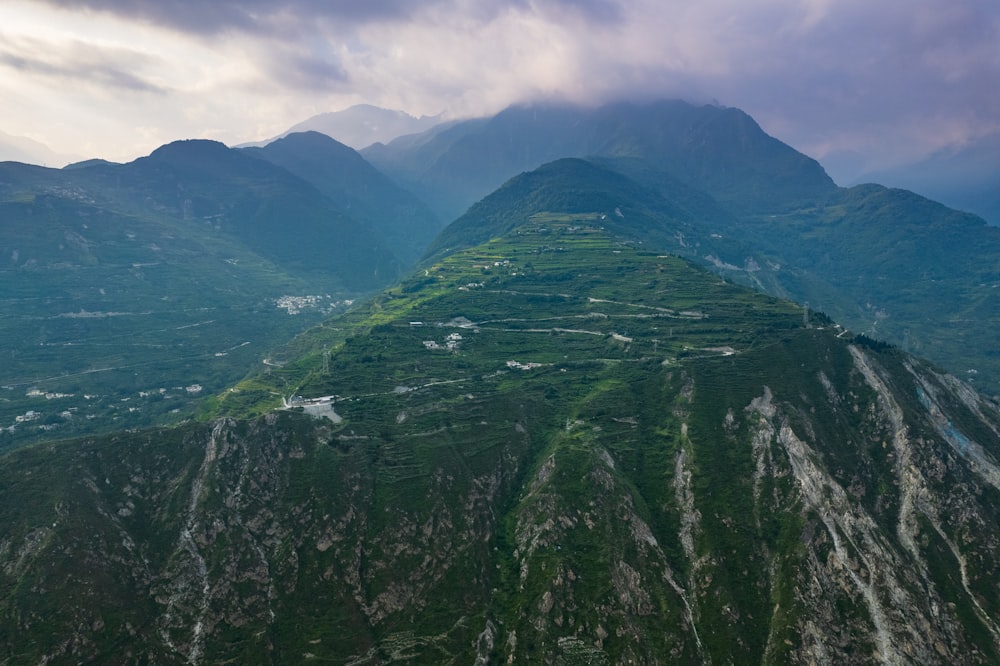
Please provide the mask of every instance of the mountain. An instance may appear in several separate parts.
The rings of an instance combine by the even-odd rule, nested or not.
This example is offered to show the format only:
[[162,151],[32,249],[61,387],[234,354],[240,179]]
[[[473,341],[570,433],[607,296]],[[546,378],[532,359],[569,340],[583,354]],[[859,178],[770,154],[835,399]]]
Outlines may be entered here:
[[680,101],[664,101],[643,105],[620,103],[592,109],[574,106],[544,105],[510,108],[491,118],[471,120],[429,130],[424,136],[405,137],[387,145],[374,145],[361,152],[367,160],[427,201],[442,219],[453,219],[479,199],[519,172],[535,169],[542,164],[563,157],[603,157],[639,159],[725,203],[758,212],[772,212],[796,203],[813,201],[837,188],[817,163],[763,132],[753,119],[738,109],[713,106],[696,106]]
[[[995,257],[1000,249],[1000,235],[979,218],[954,211],[908,191],[876,186],[838,188],[817,163],[764,133],[750,117],[736,109],[663,101],[645,105],[617,104],[594,109],[562,106],[513,107],[494,117],[459,123],[363,150],[366,157],[436,207],[440,215],[457,214],[500,183],[548,159],[579,155],[606,169],[617,171],[686,213],[688,248],[670,242],[669,250],[710,262],[731,279],[822,309],[852,328],[931,358],[995,395],[1000,395],[1000,363],[991,351],[996,345],[997,318]],[[478,224],[474,216],[455,229]],[[720,239],[729,244],[728,252],[718,248]],[[449,247],[444,235],[436,247]]]
[[[903,351],[847,331],[819,313],[735,285],[687,261],[646,247],[652,211],[566,192],[562,208],[503,210],[500,202],[516,191],[558,204],[558,181],[570,175],[637,196],[646,190],[587,162],[567,160],[503,189],[480,205],[492,215],[487,229],[451,228],[463,249],[442,250],[402,282],[296,340],[296,357],[219,395],[211,422],[19,449],[0,459],[0,658],[8,663],[479,663],[996,663],[1000,658],[1000,409],[961,382]],[[683,209],[663,224],[683,224]]]
[[415,117],[403,111],[385,109],[367,104],[358,104],[339,111],[319,114],[297,124],[271,141],[249,144],[244,147],[261,147],[276,140],[295,133],[318,132],[326,135],[357,150],[376,143],[386,143],[404,135],[420,133],[427,130],[443,121],[443,115]]
[[[394,277],[401,268],[384,241],[375,230],[363,227],[343,213],[316,189],[287,171],[216,142],[192,140],[172,143],[158,149],[149,156],[132,163],[135,183],[129,196],[143,195],[147,206],[168,210],[177,215],[213,220],[220,229],[235,235],[265,257],[285,263],[307,272],[333,273],[353,289],[367,289],[384,282],[384,276]],[[105,182],[118,177],[115,168],[98,172]],[[340,267],[330,272],[331,265]]]
[[[60,171],[14,164],[0,165],[0,191],[10,216],[25,230],[15,243],[0,243],[0,252],[18,277],[8,282],[4,334],[16,342],[0,388],[0,427],[15,437],[78,433],[54,402],[42,402],[37,393],[116,396],[168,387],[129,375],[151,359],[148,350],[174,347],[166,331],[200,322],[198,301],[197,293],[216,293],[220,304],[253,303],[247,323],[285,296],[318,297],[325,303],[341,302],[391,282],[424,252],[443,219],[344,145],[317,133],[300,133],[258,149],[235,151],[213,142],[177,142],[126,166],[91,160]],[[553,171],[560,194],[534,196],[525,180],[511,186],[497,210],[584,210],[589,201],[619,209],[629,222],[641,219],[646,247],[677,253],[710,266],[728,278],[824,311],[853,329],[927,357],[993,395],[1000,395],[1000,361],[995,354],[997,319],[995,256],[1000,249],[996,229],[908,192],[874,186],[838,189],[815,162],[768,136],[739,110],[666,101],[647,105],[620,104],[593,109],[553,106],[513,108],[494,117],[441,125],[365,151],[440,211],[465,211],[474,197],[547,156],[596,154],[571,169]],[[110,271],[155,261],[156,251],[118,263],[108,254],[101,273],[64,272],[65,266],[90,266],[95,257],[61,258],[78,234],[86,241],[79,217],[102,211],[126,219],[167,223],[152,235],[180,241],[199,228],[198,249],[222,243],[212,263],[193,266],[176,256],[167,275],[135,286]],[[191,295],[176,326],[160,326],[152,346],[123,356],[81,326],[79,313],[142,313],[97,317],[129,340],[142,330],[149,302],[166,309],[172,288]],[[442,235],[432,251],[465,246],[462,234],[479,243],[492,212],[477,203],[476,212]],[[244,326],[211,318],[233,343],[220,346],[196,329],[187,329],[202,358],[224,351],[229,362]],[[56,234],[26,255],[39,193]],[[215,273],[225,258],[260,267],[255,277],[231,287]],[[264,358],[274,363],[276,350],[245,351],[240,373],[192,383],[218,390]],[[80,303],[43,297],[56,272],[35,270],[37,264],[60,267],[54,294],[91,293],[99,300]],[[194,374],[185,369],[170,386],[184,388],[182,377]],[[107,237],[102,251],[122,248]],[[182,359],[188,355],[159,353],[158,358]],[[85,388],[101,376],[100,390]],[[226,291],[243,295],[230,303]]]
[[67,170],[99,166],[109,166],[117,164],[117,163],[102,159],[94,158],[68,164],[62,168]]
[[290,134],[261,148],[246,148],[247,153],[282,167],[315,187],[346,214],[375,230],[385,239],[391,251],[408,264],[415,263],[442,226],[425,204],[395,183],[363,159],[356,151],[321,133],[312,131]]
[[51,166],[64,165],[78,158],[58,153],[45,144],[26,137],[13,135],[0,131],[0,161],[11,161],[31,164]]
[[[779,213],[736,216],[702,192],[700,196],[669,176],[618,160],[560,160],[513,179],[474,206],[440,235],[431,248],[432,255],[482,242],[517,225],[523,216],[554,209],[580,212],[596,208],[617,211],[601,223],[651,249],[687,256],[738,282],[812,306],[872,338],[892,341],[961,374],[991,395],[1000,393],[1000,366],[993,352],[1000,320],[996,257],[1000,256],[1000,230],[971,215],[960,213],[907,191],[868,186],[834,191],[821,205]],[[641,184],[624,175],[629,170],[646,181]]]
[[916,163],[869,172],[854,179],[858,183],[875,182],[894,187],[904,188],[922,193],[951,207],[976,214],[995,226],[1000,226],[1000,134],[977,141],[970,145],[939,151]]
[[993,353],[1000,316],[1000,285],[997,260],[1000,255],[1000,230],[971,215],[953,210],[908,191],[869,185],[840,190],[824,206],[776,215],[748,216],[744,221],[762,255],[757,260],[761,266],[781,265],[775,276],[783,291],[799,302],[807,302],[868,335],[892,342],[944,365],[953,372],[961,373],[991,395],[1000,395],[1000,368]]
[[190,415],[194,400],[233,384],[266,358],[268,350],[350,300],[396,280],[402,267],[377,230],[348,216],[337,203],[285,169],[214,142],[192,141],[169,144],[128,165],[94,161],[63,170],[0,162],[0,334],[6,343],[0,374],[0,448],[28,440],[147,425]]

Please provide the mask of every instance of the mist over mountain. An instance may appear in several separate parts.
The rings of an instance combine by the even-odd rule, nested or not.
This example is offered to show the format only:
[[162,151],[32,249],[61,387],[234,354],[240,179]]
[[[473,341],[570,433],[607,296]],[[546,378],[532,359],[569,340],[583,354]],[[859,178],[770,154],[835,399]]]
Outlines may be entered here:
[[294,133],[319,132],[357,150],[361,149],[376,143],[387,143],[401,136],[424,132],[443,122],[443,115],[416,117],[402,111],[387,109],[367,104],[358,104],[339,111],[318,114],[294,125],[282,134],[268,141],[251,143],[245,147],[261,147]]
[[994,226],[1000,226],[1000,136],[994,135],[960,148],[940,151],[914,164],[868,172],[854,179],[856,183],[871,182],[912,190],[939,201],[950,207],[978,215]]
[[675,99],[648,104],[614,104],[594,109],[574,106],[542,105],[510,108],[491,118],[467,121],[429,131],[422,136],[406,137],[384,146],[372,146],[361,152],[376,167],[403,183],[427,201],[445,219],[452,219],[512,176],[562,157],[591,157],[636,158],[720,200],[755,212],[790,206],[790,193],[799,201],[810,201],[837,189],[818,163],[763,132],[754,120],[738,109],[713,106],[696,106]]
[[49,146],[26,137],[11,135],[0,130],[0,161],[10,161],[54,167],[59,167],[79,159],[73,156],[61,154],[53,150]]

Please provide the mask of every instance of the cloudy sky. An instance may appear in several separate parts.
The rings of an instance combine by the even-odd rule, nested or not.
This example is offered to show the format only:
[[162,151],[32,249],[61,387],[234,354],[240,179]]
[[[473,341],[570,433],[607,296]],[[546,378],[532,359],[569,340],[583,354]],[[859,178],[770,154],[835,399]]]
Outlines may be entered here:
[[309,116],[365,102],[418,115],[445,113],[454,117],[493,113],[512,103],[542,99],[565,99],[582,102],[673,97],[740,107],[755,117],[765,130],[833,168],[834,176],[910,161],[939,148],[971,142],[1000,132],[1000,1],[983,0],[0,0],[0,133],[31,138],[65,155],[129,160],[177,138],[213,138],[232,144],[271,137]]

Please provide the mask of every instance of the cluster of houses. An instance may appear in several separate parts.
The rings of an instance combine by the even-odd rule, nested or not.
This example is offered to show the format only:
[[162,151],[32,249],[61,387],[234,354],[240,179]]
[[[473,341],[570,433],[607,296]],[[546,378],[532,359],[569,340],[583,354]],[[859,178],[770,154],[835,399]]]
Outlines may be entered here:
[[443,345],[433,340],[426,340],[422,342],[425,348],[432,350],[445,349],[449,351],[456,351],[459,347],[463,338],[461,334],[455,332],[446,336],[445,341]]
[[295,296],[291,295],[286,295],[282,296],[275,301],[277,307],[286,310],[289,315],[296,315],[307,309],[322,307],[325,313],[335,308],[343,306],[347,307],[353,304],[353,299],[337,300],[332,300],[331,296],[328,294],[324,296],[316,295]]

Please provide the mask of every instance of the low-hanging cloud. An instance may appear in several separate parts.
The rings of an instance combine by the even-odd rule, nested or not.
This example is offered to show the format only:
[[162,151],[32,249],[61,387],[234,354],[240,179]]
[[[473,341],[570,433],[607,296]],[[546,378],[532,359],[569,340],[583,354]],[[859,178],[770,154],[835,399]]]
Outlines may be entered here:
[[[172,58],[178,74],[158,82],[128,60],[104,59],[102,66],[105,85],[176,90],[166,96],[187,102],[184,120],[251,138],[275,133],[310,114],[367,102],[420,114],[476,115],[495,112],[511,103],[556,98],[592,104],[626,98],[681,97],[742,107],[780,138],[819,157],[850,153],[869,166],[914,158],[917,154],[1000,131],[1000,6],[993,0],[770,0],[748,3],[743,0],[533,0],[431,0],[417,3],[406,0],[220,0],[37,0],[34,6],[143,26],[164,43],[180,39],[213,61],[203,65],[185,49],[160,48],[159,57]],[[20,51],[0,61],[10,67],[41,67],[54,62]],[[226,114],[210,95],[228,94],[239,103]],[[254,94],[267,101],[249,103]]]

